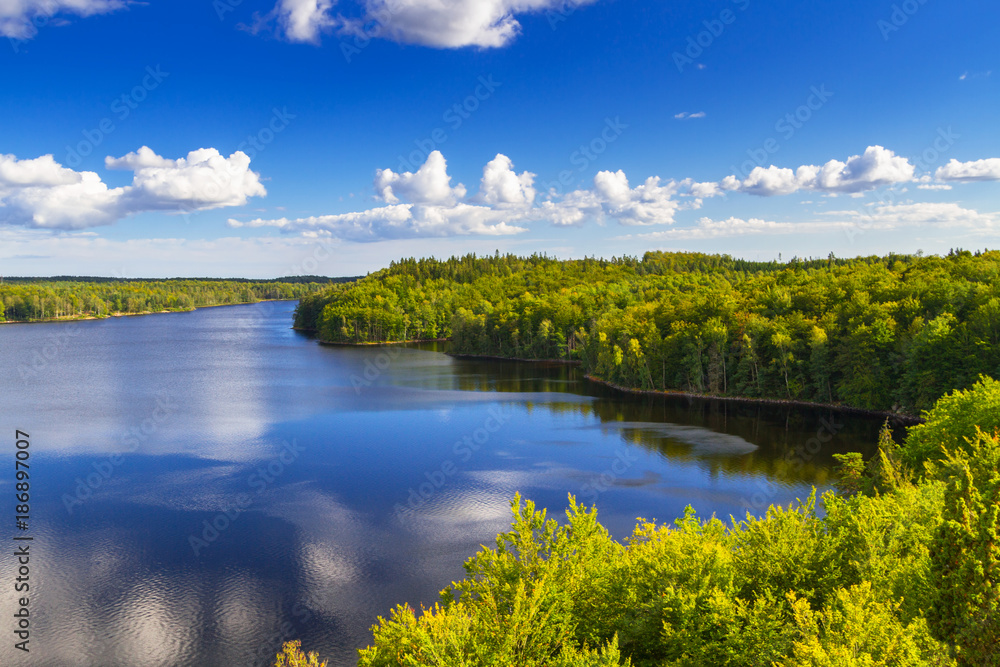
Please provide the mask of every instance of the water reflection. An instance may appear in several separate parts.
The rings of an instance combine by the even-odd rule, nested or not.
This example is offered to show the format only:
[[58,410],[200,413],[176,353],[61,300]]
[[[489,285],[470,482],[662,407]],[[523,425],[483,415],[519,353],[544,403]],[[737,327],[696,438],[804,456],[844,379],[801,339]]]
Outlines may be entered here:
[[[28,379],[2,385],[0,422],[33,433],[32,655],[27,664],[8,641],[0,644],[0,665],[264,665],[284,639],[299,638],[338,665],[355,664],[355,649],[370,642],[370,625],[397,603],[432,603],[440,589],[462,575],[462,562],[509,524],[508,501],[519,491],[560,517],[569,493],[599,506],[601,519],[618,538],[630,532],[637,516],[673,520],[690,503],[703,515],[738,516],[759,501],[786,503],[828,483],[833,452],[872,447],[880,422],[807,410],[777,410],[707,401],[622,396],[585,381],[576,367],[452,359],[430,345],[403,349],[325,347],[289,329],[292,304],[280,304],[264,315],[259,307],[217,308],[192,313],[83,323],[57,359]],[[0,327],[0,369],[15,379],[18,365],[57,325]],[[823,431],[826,423],[839,427],[814,453],[799,449]],[[10,476],[0,479],[1,512],[13,512]],[[15,593],[6,585],[0,595],[0,614],[13,613]],[[11,572],[15,562],[9,550],[0,554],[0,571]],[[154,416],[165,399],[170,403],[165,419]]]

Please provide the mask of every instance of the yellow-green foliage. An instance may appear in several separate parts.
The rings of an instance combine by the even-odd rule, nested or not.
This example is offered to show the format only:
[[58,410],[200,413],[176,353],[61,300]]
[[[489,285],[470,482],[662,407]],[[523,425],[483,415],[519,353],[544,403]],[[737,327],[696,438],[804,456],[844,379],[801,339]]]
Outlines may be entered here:
[[453,352],[508,357],[577,359],[590,374],[627,387],[840,403],[877,410],[903,409],[916,415],[947,391],[970,386],[980,374],[1000,376],[1000,252],[959,252],[943,257],[890,256],[778,262],[755,262],[695,253],[648,252],[644,257],[558,261],[544,256],[476,256],[400,261],[359,281],[302,300],[295,325],[317,330],[322,340],[341,342],[380,342],[407,339],[451,337]]
[[956,390],[938,400],[932,409],[925,414],[926,422],[910,430],[904,450],[904,458],[911,466],[918,467],[926,461],[936,461],[942,458],[946,450],[952,452],[967,448],[967,442],[976,437],[977,428],[990,434],[1000,428],[1000,381],[985,376],[967,390]]
[[928,618],[937,636],[948,638],[956,644],[960,666],[997,665],[1000,642],[1000,534],[1000,437],[979,432],[963,448],[950,452],[942,466],[949,480],[945,496],[943,519],[936,532],[932,561],[932,573],[937,581],[937,591]]
[[813,609],[807,600],[796,598],[794,594],[788,594],[792,605],[797,637],[793,645],[789,656],[780,662],[781,667],[906,667],[920,665],[949,665],[954,663],[942,654],[942,647],[929,636],[924,619],[920,619],[907,626],[901,622],[896,605],[881,601],[869,582],[836,590],[827,606],[820,610]]
[[307,654],[301,650],[301,642],[297,640],[288,642],[283,645],[282,650],[276,657],[275,667],[327,667],[327,661],[320,661],[317,653],[311,652]]
[[31,321],[62,318],[103,317],[113,314],[132,314],[173,310],[189,310],[196,307],[257,302],[272,299],[294,299],[313,294],[328,286],[329,281],[318,276],[265,281],[192,279],[144,280],[124,280],[97,278],[11,279],[0,285],[0,321]]
[[818,517],[813,499],[793,508],[771,508],[763,518],[750,517],[729,526],[716,519],[701,522],[691,510],[669,527],[641,520],[628,540],[618,544],[597,521],[596,510],[578,505],[573,499],[561,525],[518,496],[512,504],[512,530],[498,537],[495,548],[484,548],[466,564],[467,578],[444,591],[441,603],[418,612],[401,605],[374,627],[375,645],[361,652],[361,667],[398,665],[542,667],[546,665],[607,664],[699,666],[820,665],[931,665],[949,650],[930,636],[923,614],[932,593],[928,544],[939,519],[941,483],[920,487],[910,485],[884,500],[861,495],[848,499],[826,495],[827,517]]

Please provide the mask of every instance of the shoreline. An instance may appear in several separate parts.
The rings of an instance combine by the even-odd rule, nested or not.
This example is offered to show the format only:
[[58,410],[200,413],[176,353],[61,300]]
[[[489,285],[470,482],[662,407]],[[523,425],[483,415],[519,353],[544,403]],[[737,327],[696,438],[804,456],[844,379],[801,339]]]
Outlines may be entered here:
[[293,299],[265,299],[249,302],[218,304],[211,304],[193,307],[189,309],[170,309],[158,311],[147,311],[132,313],[112,313],[102,316],[93,315],[27,320],[0,321],[0,325],[34,324],[53,323],[68,323],[84,321],[105,320],[110,318],[135,317],[160,314],[181,313],[189,313],[200,309],[233,306],[255,305],[259,303],[289,301],[298,301],[302,297]]
[[[847,405],[815,402],[795,399],[762,398],[756,397],[724,396],[674,390],[647,390],[622,386],[589,374],[583,374],[586,380],[622,393],[672,398],[670,397],[762,405],[776,407],[789,407],[821,409],[869,417],[887,418],[891,424],[899,426],[911,426],[923,423],[923,418],[908,414],[866,409]],[[582,366],[582,360],[513,358],[493,355],[458,354],[448,352],[449,357],[464,359],[478,359],[500,361],[513,361],[521,363],[543,363]]]
[[851,406],[791,399],[783,399],[729,396],[723,396],[680,391],[647,390],[624,387],[603,379],[587,374],[585,379],[623,393],[642,395],[723,401],[779,407],[783,406],[805,408],[823,409],[871,417],[885,417],[894,425],[911,426],[923,423],[923,418],[907,414],[866,409]]
[[[416,339],[400,341],[374,342],[360,342],[356,343],[346,342],[327,341],[317,338],[317,342],[322,345],[337,347],[386,347],[418,343],[443,342],[447,342],[449,338],[427,339]],[[294,327],[293,330],[311,332],[315,333],[317,331],[313,329],[298,328]]]
[[555,359],[542,359],[511,357],[505,357],[493,355],[480,355],[461,353],[455,353],[447,352],[446,355],[459,359],[479,359],[501,361],[512,361],[522,363],[542,363],[557,364],[573,366],[581,366],[583,361],[577,360]]
[[[711,401],[721,401],[777,407],[791,407],[829,410],[868,417],[875,417],[887,419],[895,426],[911,426],[923,423],[923,418],[908,414],[866,409],[847,405],[815,402],[803,400],[713,395],[676,390],[648,390],[625,387],[589,374],[583,374],[586,380],[622,393],[670,398],[682,398]],[[569,366],[582,366],[582,361],[561,359],[540,359],[445,352],[447,356],[458,359],[500,361],[508,361],[522,363],[558,364]],[[428,342],[446,342],[448,338],[436,339],[400,341],[373,343],[348,343],[317,340],[321,345],[348,347],[381,347]]]

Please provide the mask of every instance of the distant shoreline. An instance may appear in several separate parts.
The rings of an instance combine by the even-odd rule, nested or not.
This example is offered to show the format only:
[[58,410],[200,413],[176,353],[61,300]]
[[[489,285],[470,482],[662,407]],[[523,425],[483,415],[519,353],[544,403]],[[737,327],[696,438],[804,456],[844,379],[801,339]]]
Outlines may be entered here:
[[124,317],[135,317],[158,314],[181,313],[189,313],[201,309],[234,306],[254,305],[259,303],[287,301],[298,301],[302,297],[290,299],[262,299],[257,301],[221,304],[214,304],[198,306],[187,309],[169,309],[158,311],[146,311],[134,313],[112,313],[102,316],[78,316],[25,320],[0,321],[0,325],[56,323],[66,323]]
[[[340,342],[317,339],[317,342],[322,345],[338,347],[385,347],[394,346],[417,343],[448,342],[449,338],[439,338],[435,339],[416,339],[399,341],[379,342]],[[294,330],[312,332],[317,330],[311,329],[293,327]]]
[[846,405],[815,402],[801,400],[730,396],[725,396],[679,391],[648,390],[624,387],[588,374],[584,377],[590,381],[610,388],[623,393],[667,397],[690,398],[702,400],[712,400],[763,405],[825,409],[871,417],[883,417],[898,425],[909,426],[923,423],[925,419],[907,414],[865,409]]
[[[622,386],[586,373],[584,379],[602,385],[619,392],[638,395],[685,398],[722,401],[762,405],[824,409],[865,416],[887,418],[895,425],[910,426],[924,423],[924,418],[908,414],[865,409],[847,405],[806,401],[802,400],[714,395],[676,390],[647,390]],[[501,357],[493,355],[457,354],[448,353],[451,357],[469,359],[479,359],[536,363],[552,363],[579,366],[583,363],[577,360],[553,359],[536,359]]]
[[480,359],[504,361],[511,361],[531,363],[546,363],[567,365],[574,366],[581,366],[582,362],[578,360],[554,359],[542,359],[511,357],[505,357],[493,355],[483,355],[451,353],[449,351],[448,356],[461,359]]

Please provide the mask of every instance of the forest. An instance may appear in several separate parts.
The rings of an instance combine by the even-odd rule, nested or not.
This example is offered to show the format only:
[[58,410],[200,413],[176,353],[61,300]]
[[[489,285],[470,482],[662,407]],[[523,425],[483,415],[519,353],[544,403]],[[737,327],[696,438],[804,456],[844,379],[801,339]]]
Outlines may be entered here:
[[371,343],[450,338],[452,353],[531,359],[563,359],[581,362],[588,375],[625,388],[806,401],[918,416],[946,392],[970,386],[981,375],[1000,376],[1000,251],[955,251],[943,256],[898,255],[757,263],[721,255],[650,252],[641,257],[560,261],[542,255],[405,259],[353,283],[337,285],[302,299],[296,312],[295,327],[316,331],[321,341],[336,343]]
[[50,278],[5,278],[0,286],[0,322],[26,322],[62,319],[92,318],[169,311],[179,311],[208,306],[258,302],[262,300],[297,299],[315,293],[337,281],[354,279],[332,279],[315,276],[292,277],[257,281],[238,279],[223,280],[202,278],[156,280],[58,276]]

